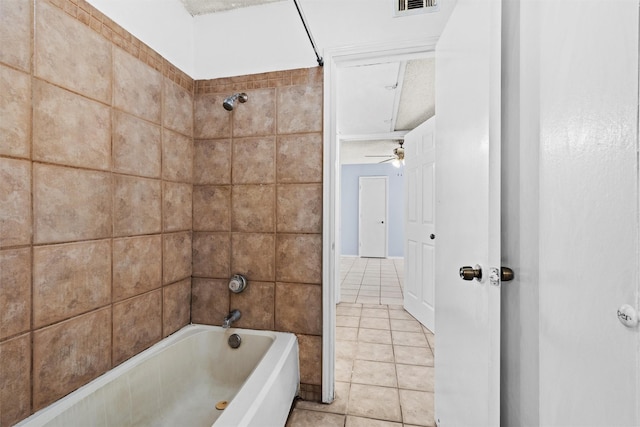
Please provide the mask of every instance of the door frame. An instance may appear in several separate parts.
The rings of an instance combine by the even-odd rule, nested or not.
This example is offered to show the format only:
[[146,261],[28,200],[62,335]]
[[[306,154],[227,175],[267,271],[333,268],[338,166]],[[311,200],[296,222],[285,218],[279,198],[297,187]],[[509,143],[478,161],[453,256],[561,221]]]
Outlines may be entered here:
[[378,179],[383,179],[385,186],[385,197],[384,204],[385,218],[384,237],[385,241],[383,258],[387,258],[388,254],[389,239],[388,232],[388,226],[389,208],[388,195],[389,187],[388,176],[359,176],[358,209],[358,256],[362,258],[361,251],[361,246],[363,230],[362,223],[362,184],[363,180]]
[[438,37],[429,37],[413,40],[381,43],[328,49],[324,52],[323,109],[323,197],[322,272],[323,327],[322,344],[322,402],[330,403],[334,400],[335,380],[335,328],[336,302],[339,296],[340,274],[340,245],[339,241],[340,219],[340,148],[337,133],[337,101],[338,69],[347,66],[366,65],[378,63],[382,61],[417,59],[434,53]]

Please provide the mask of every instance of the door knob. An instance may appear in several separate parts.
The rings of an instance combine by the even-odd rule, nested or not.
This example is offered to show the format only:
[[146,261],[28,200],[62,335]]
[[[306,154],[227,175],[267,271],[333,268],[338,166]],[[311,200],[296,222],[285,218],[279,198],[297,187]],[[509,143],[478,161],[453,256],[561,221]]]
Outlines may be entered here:
[[468,266],[464,266],[460,268],[459,273],[461,279],[468,281],[475,279],[480,282],[482,278],[482,271],[481,266],[477,265],[474,267]]
[[431,240],[434,240],[436,236],[434,235],[436,234],[430,234],[430,236],[429,236]]

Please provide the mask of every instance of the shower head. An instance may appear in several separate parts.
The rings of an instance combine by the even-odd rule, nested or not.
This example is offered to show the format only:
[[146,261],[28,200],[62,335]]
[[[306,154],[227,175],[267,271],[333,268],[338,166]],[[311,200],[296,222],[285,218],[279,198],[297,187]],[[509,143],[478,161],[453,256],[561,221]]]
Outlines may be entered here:
[[245,93],[237,93],[233,95],[226,98],[223,103],[223,106],[226,110],[231,111],[233,110],[235,105],[236,101],[238,101],[242,103],[246,102],[248,99],[248,95]]

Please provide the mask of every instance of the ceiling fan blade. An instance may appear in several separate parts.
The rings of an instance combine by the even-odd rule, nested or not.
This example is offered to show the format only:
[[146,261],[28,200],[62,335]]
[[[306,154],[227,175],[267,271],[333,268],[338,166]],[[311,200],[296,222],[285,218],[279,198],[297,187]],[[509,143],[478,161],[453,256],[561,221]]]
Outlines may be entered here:
[[395,158],[392,158],[378,162],[379,164],[382,163],[383,163],[395,160]]
[[388,155],[366,155],[363,157],[392,157],[394,156]]

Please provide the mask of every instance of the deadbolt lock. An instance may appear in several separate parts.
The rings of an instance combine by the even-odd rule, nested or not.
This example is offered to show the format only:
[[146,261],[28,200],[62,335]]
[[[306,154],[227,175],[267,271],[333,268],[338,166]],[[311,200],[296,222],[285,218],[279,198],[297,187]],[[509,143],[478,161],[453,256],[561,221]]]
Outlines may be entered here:
[[459,273],[461,279],[468,281],[475,279],[480,282],[482,278],[482,269],[478,264],[474,267],[468,266],[464,266],[460,268]]

